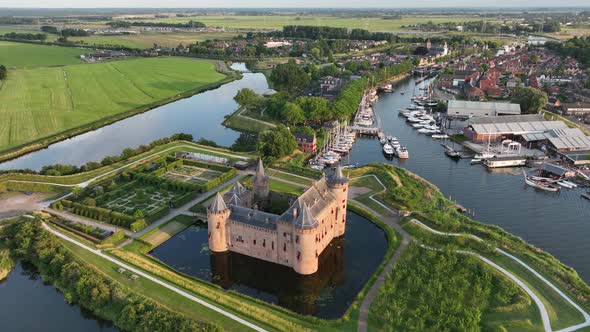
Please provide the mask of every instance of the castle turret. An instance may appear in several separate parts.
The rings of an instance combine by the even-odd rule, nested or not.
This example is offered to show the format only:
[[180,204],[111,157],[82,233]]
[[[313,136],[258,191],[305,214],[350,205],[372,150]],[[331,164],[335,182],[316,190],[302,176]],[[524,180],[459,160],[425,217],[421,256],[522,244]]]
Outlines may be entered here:
[[208,229],[209,247],[212,252],[223,252],[228,250],[226,235],[226,223],[230,215],[231,210],[227,206],[223,198],[218,192],[214,200],[207,210],[208,224]]
[[334,173],[327,177],[327,182],[328,186],[336,198],[335,207],[335,236],[340,236],[344,235],[345,231],[346,218],[348,179],[343,174],[342,169],[339,165],[334,172]]
[[316,238],[317,230],[319,224],[313,217],[308,205],[302,202],[301,206],[301,210],[298,214],[293,224],[295,237],[294,252],[293,251],[294,257],[293,269],[300,274],[307,275],[315,273],[318,269],[318,259],[319,255]]
[[256,172],[252,180],[253,191],[256,199],[260,200],[264,200],[268,199],[269,195],[269,177],[265,173],[265,172],[261,158],[256,169]]

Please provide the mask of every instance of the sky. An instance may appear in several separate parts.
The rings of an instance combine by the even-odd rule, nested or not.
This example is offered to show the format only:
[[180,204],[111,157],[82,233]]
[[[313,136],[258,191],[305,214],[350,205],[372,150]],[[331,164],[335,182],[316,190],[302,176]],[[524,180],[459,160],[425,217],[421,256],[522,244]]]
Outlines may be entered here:
[[423,7],[555,7],[576,7],[585,7],[590,6],[590,0],[494,0],[422,0],[418,1],[382,0],[260,0],[136,0],[40,0],[0,0],[0,8],[112,8],[116,7],[121,8],[224,8],[277,8],[281,7],[298,8],[314,8],[318,7],[325,8],[394,8]]

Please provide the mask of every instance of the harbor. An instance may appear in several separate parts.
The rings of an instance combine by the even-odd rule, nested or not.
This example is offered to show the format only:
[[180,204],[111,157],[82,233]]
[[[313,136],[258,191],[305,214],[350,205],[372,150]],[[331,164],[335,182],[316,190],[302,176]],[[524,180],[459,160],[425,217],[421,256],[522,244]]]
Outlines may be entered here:
[[[522,170],[531,171],[542,166],[537,164],[532,168],[489,168],[484,165],[472,165],[471,160],[478,154],[485,155],[487,143],[483,142],[481,151],[476,152],[446,138],[418,133],[398,111],[404,109],[411,103],[416,79],[411,78],[397,86],[393,93],[381,94],[378,101],[373,105],[374,113],[379,117],[383,133],[394,136],[406,146],[411,155],[408,160],[403,160],[388,158],[383,152],[383,146],[372,139],[358,136],[349,154],[351,164],[364,164],[381,161],[405,168],[417,174],[438,186],[445,195],[460,203],[476,221],[497,225],[519,236],[556,256],[566,264],[573,266],[585,280],[590,281],[590,256],[583,254],[590,251],[590,244],[586,239],[586,234],[590,234],[590,200],[584,198],[587,189],[582,187],[568,188],[560,186],[560,190],[556,192],[549,192],[532,187],[526,184],[523,178]],[[449,158],[442,144],[452,148],[460,154],[459,158]]]

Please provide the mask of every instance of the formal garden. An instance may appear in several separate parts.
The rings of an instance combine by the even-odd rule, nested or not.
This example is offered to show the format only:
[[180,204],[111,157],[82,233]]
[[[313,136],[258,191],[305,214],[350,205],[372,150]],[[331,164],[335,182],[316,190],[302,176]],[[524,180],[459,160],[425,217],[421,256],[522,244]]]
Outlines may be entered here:
[[236,176],[236,170],[231,167],[177,158],[170,156],[164,156],[139,167],[108,178],[93,186],[84,189],[76,188],[71,196],[51,204],[54,209],[66,211],[88,218],[108,223],[135,231],[139,231],[151,223],[169,214],[171,209],[180,207],[192,200]]

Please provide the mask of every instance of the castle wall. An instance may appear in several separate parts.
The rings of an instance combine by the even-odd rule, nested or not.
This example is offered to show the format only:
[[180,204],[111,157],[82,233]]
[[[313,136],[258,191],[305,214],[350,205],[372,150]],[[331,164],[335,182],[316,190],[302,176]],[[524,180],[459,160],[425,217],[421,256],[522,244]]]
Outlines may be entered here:
[[279,263],[278,256],[278,249],[277,232],[270,230],[232,221],[228,221],[228,230],[226,239],[229,250],[249,256],[261,259],[275,263]]

